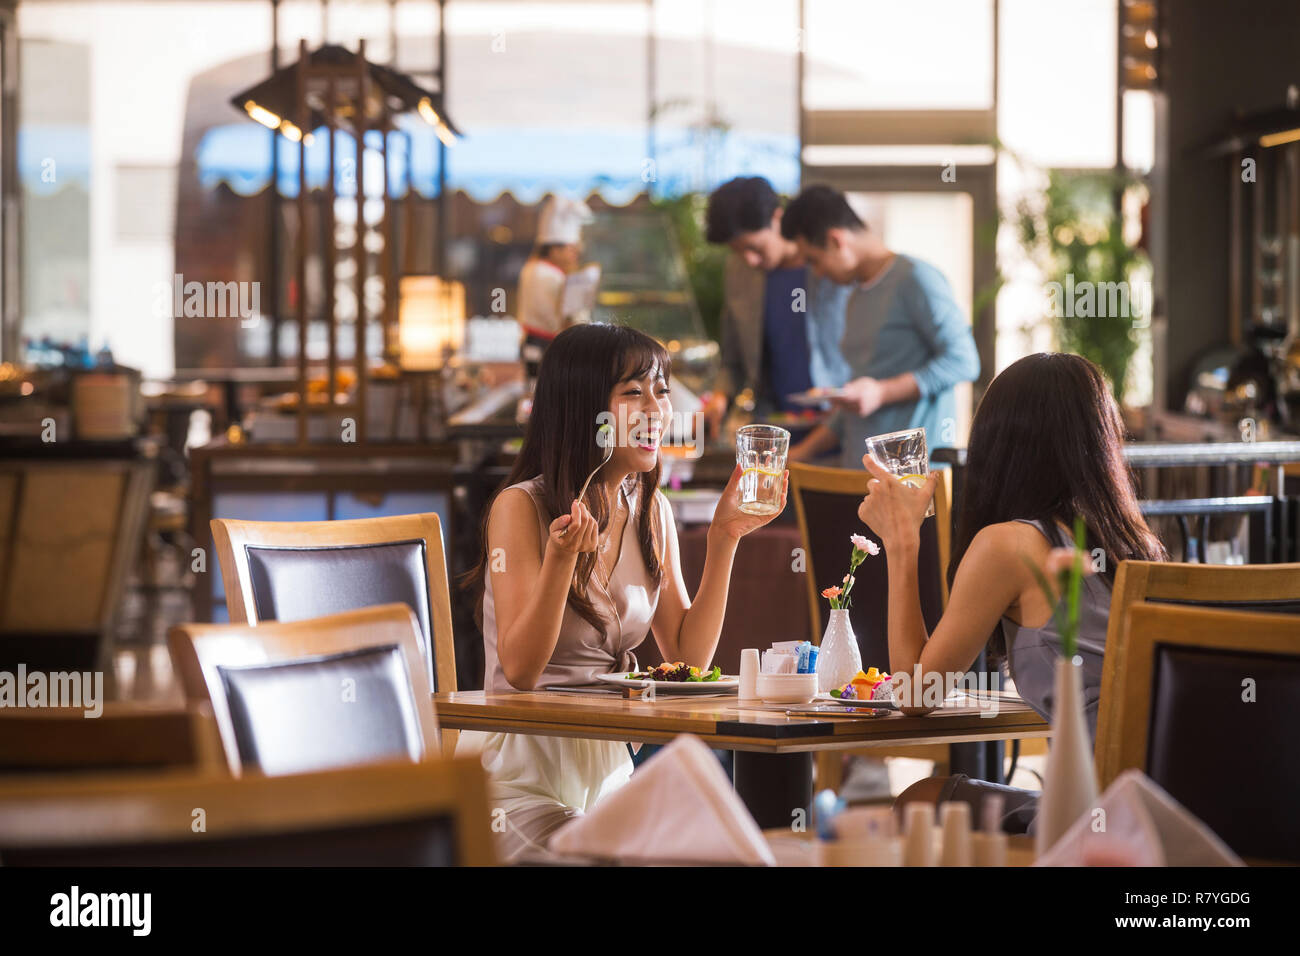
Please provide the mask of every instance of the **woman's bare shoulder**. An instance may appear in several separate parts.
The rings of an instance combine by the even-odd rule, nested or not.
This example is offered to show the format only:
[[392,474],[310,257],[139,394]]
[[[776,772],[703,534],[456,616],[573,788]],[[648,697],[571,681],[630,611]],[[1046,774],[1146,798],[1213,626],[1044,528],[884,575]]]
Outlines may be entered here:
[[536,527],[539,515],[537,505],[530,493],[522,487],[515,485],[502,490],[496,497],[491,506],[488,520],[489,534],[498,530],[502,531]]
[[1012,556],[1022,553],[1034,553],[1047,550],[1048,546],[1045,537],[1033,524],[1014,520],[987,525],[979,531],[972,540],[969,550],[987,556]]

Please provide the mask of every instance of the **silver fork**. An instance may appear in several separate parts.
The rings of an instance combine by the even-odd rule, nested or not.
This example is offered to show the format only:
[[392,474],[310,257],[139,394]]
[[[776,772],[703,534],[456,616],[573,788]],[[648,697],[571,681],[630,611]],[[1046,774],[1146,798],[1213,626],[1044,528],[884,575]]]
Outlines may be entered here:
[[[587,488],[597,472],[606,465],[612,456],[614,449],[613,442],[605,445],[603,458],[599,465],[591,472],[584,483],[575,500],[580,501],[584,499]],[[561,538],[566,535],[569,529],[567,526],[558,533]]]

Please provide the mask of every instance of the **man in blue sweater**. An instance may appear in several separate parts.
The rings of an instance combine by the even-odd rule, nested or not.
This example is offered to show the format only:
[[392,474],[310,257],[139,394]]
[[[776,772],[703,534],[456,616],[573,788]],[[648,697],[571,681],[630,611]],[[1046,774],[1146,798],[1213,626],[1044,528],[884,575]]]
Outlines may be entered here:
[[969,322],[954,299],[949,283],[935,267],[911,257],[894,253],[854,213],[842,193],[823,185],[806,188],[786,209],[781,223],[782,235],[795,242],[811,270],[818,276],[855,286],[847,302],[841,352],[852,373],[833,417],[790,450],[791,460],[809,461],[839,445],[841,466],[859,469],[867,437],[924,425],[929,449],[954,444],[956,409],[954,386],[978,378],[980,363]]

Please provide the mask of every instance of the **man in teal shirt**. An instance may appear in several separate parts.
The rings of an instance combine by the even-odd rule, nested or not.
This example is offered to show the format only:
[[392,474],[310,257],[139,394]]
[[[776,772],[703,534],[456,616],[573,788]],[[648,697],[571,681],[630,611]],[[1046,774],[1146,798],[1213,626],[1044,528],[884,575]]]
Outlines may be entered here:
[[797,409],[787,398],[813,387],[836,387],[848,381],[849,369],[838,353],[849,288],[811,275],[794,242],[781,236],[781,200],[769,182],[761,177],[739,177],[722,185],[710,195],[706,217],[707,241],[731,248],[724,270],[724,308],[722,316],[722,371],[708,409],[716,424],[740,391],[749,389],[760,415]]
[[839,445],[842,467],[859,469],[866,437],[916,427],[926,427],[928,449],[952,445],[956,439],[955,385],[978,378],[980,364],[970,325],[954,298],[949,283],[937,269],[921,260],[892,252],[860,221],[841,193],[824,185],[806,188],[786,209],[781,224],[783,236],[795,242],[815,275],[855,286],[847,302],[840,350],[852,373],[830,421],[791,449],[792,460],[809,461]]

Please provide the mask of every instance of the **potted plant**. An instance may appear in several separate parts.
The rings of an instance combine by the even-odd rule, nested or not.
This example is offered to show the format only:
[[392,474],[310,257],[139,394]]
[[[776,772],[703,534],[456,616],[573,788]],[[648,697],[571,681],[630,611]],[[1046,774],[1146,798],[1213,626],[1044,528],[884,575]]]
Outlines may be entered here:
[[1103,370],[1111,382],[1116,401],[1122,405],[1129,365],[1139,345],[1134,326],[1151,319],[1141,311],[1150,309],[1149,285],[1140,278],[1145,259],[1140,249],[1126,240],[1116,198],[1137,181],[1108,171],[1084,172],[1049,169],[1045,189],[1018,200],[1014,210],[1021,247],[1043,272],[1045,283],[1044,308],[1053,322],[1060,348],[1088,357]]

